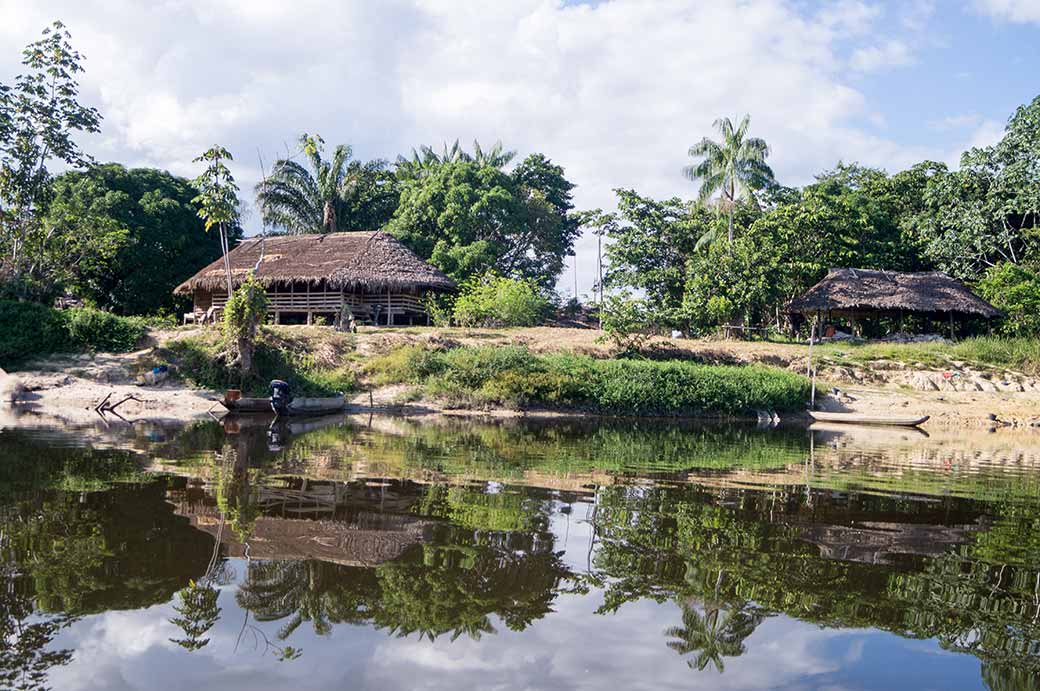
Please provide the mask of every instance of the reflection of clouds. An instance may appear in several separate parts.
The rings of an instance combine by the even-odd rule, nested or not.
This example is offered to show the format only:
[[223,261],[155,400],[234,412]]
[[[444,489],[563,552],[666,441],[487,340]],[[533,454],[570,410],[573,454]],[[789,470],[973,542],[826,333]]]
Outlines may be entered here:
[[[677,688],[756,689],[792,685],[802,679],[837,671],[842,661],[825,644],[851,635],[837,630],[828,630],[781,617],[766,620],[748,641],[749,652],[738,658],[726,658],[726,673],[690,670],[685,659],[666,647],[665,629],[679,622],[679,609],[674,604],[643,601],[624,605],[614,615],[594,615],[600,598],[567,596],[557,601],[556,611],[522,633],[506,631],[479,641],[440,639],[432,644],[427,641],[390,639],[379,644],[367,669],[365,688],[420,688],[424,689],[485,687],[532,688]],[[857,646],[854,638],[848,648]]]
[[[672,602],[658,603],[647,600],[625,604],[611,616],[594,614],[602,601],[600,595],[559,597],[554,612],[522,632],[509,631],[499,620],[492,621],[500,633],[475,640],[443,636],[434,641],[393,637],[369,627],[337,625],[329,637],[319,637],[303,626],[287,642],[305,651],[299,660],[280,664],[247,634],[237,654],[233,652],[244,614],[234,601],[233,589],[224,588],[221,597],[222,617],[210,632],[211,644],[191,655],[167,640],[178,632],[167,620],[174,614],[171,605],[97,615],[78,622],[55,643],[77,649],[73,663],[53,671],[50,682],[55,689],[78,691],[85,689],[207,691],[258,691],[290,688],[302,691],[347,688],[391,689],[490,688],[668,688],[729,690],[775,688],[873,688],[868,680],[875,669],[893,666],[892,654],[912,662],[923,679],[936,670],[977,669],[977,662],[965,656],[920,654],[938,649],[933,642],[904,640],[890,634],[861,630],[826,629],[781,616],[766,619],[747,641],[748,653],[736,658],[725,658],[726,673],[690,670],[685,659],[668,648],[664,630],[680,623],[681,609]],[[272,637],[279,622],[257,624]],[[963,677],[969,683],[977,683],[977,670]]]

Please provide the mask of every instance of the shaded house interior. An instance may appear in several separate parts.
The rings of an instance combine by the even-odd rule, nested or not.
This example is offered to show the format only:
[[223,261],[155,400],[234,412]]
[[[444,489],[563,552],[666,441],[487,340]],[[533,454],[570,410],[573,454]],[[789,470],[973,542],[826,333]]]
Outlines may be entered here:
[[948,331],[951,338],[956,334],[957,328],[1002,316],[1002,312],[974,294],[960,281],[942,272],[892,272],[838,267],[829,271],[826,277],[788,305],[797,330],[804,320],[821,327],[844,319],[852,333],[860,334],[863,321],[868,320],[876,327],[883,326],[905,332],[910,325],[926,329]]
[[[330,324],[337,323],[347,307],[358,324],[387,325],[426,324],[429,320],[424,300],[428,294],[456,290],[454,281],[387,234],[377,231],[294,236],[256,237],[245,240],[229,253],[233,283],[237,288],[253,270],[267,292],[269,317],[272,322],[288,324],[314,323],[319,318]],[[185,320],[198,322],[218,319],[227,301],[225,270],[222,257],[208,265],[175,289],[174,293],[193,296],[193,311],[185,316]]]

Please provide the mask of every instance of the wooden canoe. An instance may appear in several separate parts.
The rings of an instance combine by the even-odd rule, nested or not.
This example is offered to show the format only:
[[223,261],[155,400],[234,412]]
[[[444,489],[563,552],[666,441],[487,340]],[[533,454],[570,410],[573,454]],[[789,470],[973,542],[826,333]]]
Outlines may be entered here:
[[223,399],[221,403],[229,411],[237,413],[271,413],[272,410],[269,398],[253,398],[243,397],[236,400]]
[[916,427],[927,421],[930,416],[913,417],[903,416],[895,416],[873,415],[858,413],[807,411],[810,416],[815,420],[823,422],[866,425],[898,426],[903,427]]
[[289,403],[285,414],[292,416],[310,416],[321,415],[341,411],[345,405],[345,398],[343,394],[338,394],[337,396],[321,398],[295,398]]

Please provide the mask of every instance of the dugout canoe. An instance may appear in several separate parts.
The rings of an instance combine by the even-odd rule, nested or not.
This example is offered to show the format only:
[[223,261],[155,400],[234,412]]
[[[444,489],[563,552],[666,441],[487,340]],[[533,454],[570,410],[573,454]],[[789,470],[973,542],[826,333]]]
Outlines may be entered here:
[[873,415],[858,413],[807,411],[814,420],[822,422],[861,425],[896,426],[901,427],[917,427],[928,420],[930,416],[913,417],[909,416],[895,416]]

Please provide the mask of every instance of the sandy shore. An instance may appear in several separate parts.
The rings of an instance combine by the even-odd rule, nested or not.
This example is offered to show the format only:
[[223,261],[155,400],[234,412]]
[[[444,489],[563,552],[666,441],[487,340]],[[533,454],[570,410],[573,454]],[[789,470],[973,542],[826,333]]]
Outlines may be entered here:
[[[115,410],[125,420],[186,421],[226,412],[218,402],[224,393],[194,389],[173,380],[152,386],[140,385],[141,373],[150,367],[152,348],[134,353],[78,355],[50,359],[29,370],[13,373],[25,391],[19,395],[18,411],[73,424],[97,421],[99,415],[94,409],[107,397],[112,403],[133,396]],[[818,402],[820,409],[882,415],[931,416],[925,428],[1013,428],[1040,431],[1040,391],[924,391],[891,383],[880,383],[842,384],[838,394],[821,392]],[[410,415],[439,414],[504,417],[531,416],[561,416],[558,412],[499,410],[448,410],[438,403],[422,400],[414,401],[408,386],[396,385],[357,394],[349,401],[354,410]],[[782,417],[786,422],[808,418],[803,413],[790,413]],[[178,337],[185,334],[177,332],[168,336]]]

